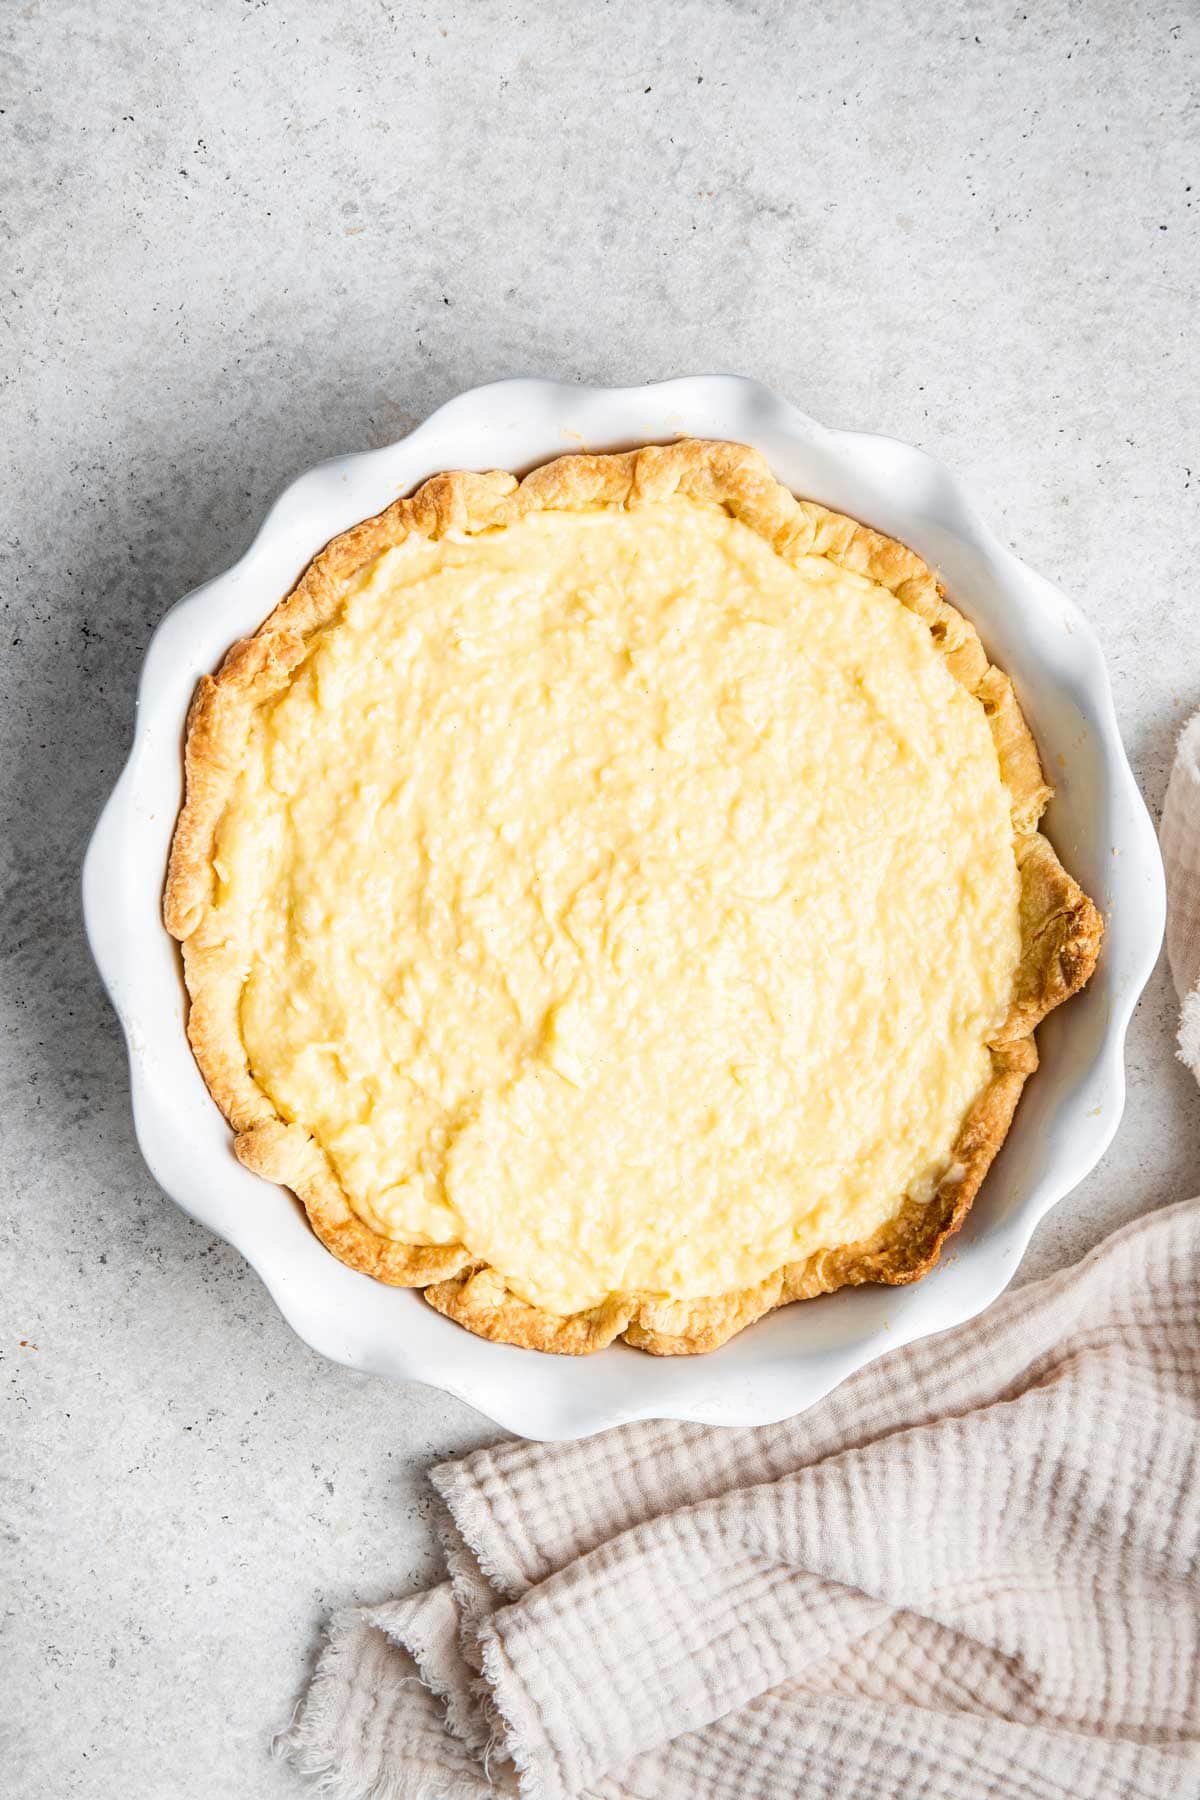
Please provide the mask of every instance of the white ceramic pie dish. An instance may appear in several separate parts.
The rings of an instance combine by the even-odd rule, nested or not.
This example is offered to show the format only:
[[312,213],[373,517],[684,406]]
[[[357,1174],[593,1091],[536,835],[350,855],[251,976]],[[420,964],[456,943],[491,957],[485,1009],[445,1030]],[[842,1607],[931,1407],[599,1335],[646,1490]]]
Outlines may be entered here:
[[[128,1039],[136,1134],[154,1177],[185,1210],[238,1248],[260,1275],[293,1328],[323,1355],[368,1372],[425,1382],[457,1395],[512,1431],[539,1438],[577,1437],[632,1418],[669,1417],[735,1425],[771,1422],[802,1410],[876,1355],[972,1317],[1005,1288],[1037,1224],[1098,1162],[1116,1130],[1124,1104],[1123,1044],[1129,1017],[1156,959],[1164,928],[1165,892],[1157,841],[1121,745],[1101,650],[1079,609],[995,540],[957,480],[923,453],[888,438],[825,429],[756,382],[711,375],[628,389],[598,389],[538,380],[505,381],[458,396],[397,445],[329,462],[299,478],[275,504],[250,549],[234,567],[177,603],[154,635],[141,676],[134,748],[94,833],[84,867],[84,912],[92,950]],[[1108,926],[1100,963],[1089,987],[1038,1029],[1041,1068],[1027,1086],[1007,1141],[963,1229],[938,1269],[913,1287],[848,1290],[782,1309],[709,1356],[658,1360],[618,1343],[588,1359],[555,1358],[482,1340],[439,1316],[415,1292],[387,1288],[345,1267],[320,1246],[293,1197],[243,1170],[187,1047],[180,959],[158,916],[168,844],[181,797],[183,720],[198,676],[216,666],[230,642],[253,631],[323,543],[444,467],[525,469],[564,451],[620,448],[682,435],[735,439],[758,446],[787,486],[909,543],[942,574],[949,596],[975,623],[993,660],[1012,676],[1057,793],[1043,824],[1067,866],[1102,909]]]

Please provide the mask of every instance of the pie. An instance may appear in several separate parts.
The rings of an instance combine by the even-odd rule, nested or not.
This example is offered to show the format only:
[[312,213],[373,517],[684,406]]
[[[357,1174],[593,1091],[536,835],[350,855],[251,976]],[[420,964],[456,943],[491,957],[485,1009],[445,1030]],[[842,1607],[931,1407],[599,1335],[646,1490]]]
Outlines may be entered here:
[[192,1048],[245,1166],[295,1191],[321,1241],[346,1264],[388,1283],[421,1288],[435,1309],[485,1337],[546,1350],[585,1354],[618,1337],[660,1355],[711,1350],[773,1307],[858,1282],[908,1283],[926,1273],[966,1214],[1037,1062],[1034,1027],[1088,979],[1100,948],[1100,917],[1037,827],[1050,792],[1011,684],[911,549],[786,491],[756,452],[737,444],[689,440],[620,454],[566,456],[529,473],[444,473],[327,545],[260,629],[200,683],[188,719],[185,802],[175,832],[165,893],[166,926],[183,945]]

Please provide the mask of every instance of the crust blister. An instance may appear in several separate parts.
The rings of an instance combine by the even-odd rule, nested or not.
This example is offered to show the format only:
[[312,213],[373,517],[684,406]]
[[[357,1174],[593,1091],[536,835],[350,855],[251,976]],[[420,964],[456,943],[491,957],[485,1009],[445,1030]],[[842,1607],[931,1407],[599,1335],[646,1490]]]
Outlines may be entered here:
[[[189,716],[186,749],[186,799],[174,835],[164,897],[164,923],[182,943],[190,1005],[188,1036],[207,1085],[235,1132],[235,1150],[245,1167],[289,1187],[302,1200],[317,1236],[343,1263],[390,1284],[421,1287],[432,1306],[483,1337],[564,1354],[588,1354],[619,1337],[654,1354],[694,1354],[716,1348],[774,1307],[864,1282],[907,1283],[929,1272],[946,1238],[960,1226],[1008,1129],[1024,1082],[1038,1064],[1033,1033],[1041,1018],[1086,983],[1100,951],[1101,917],[1036,827],[1051,793],[1009,678],[989,664],[975,628],[946,600],[933,573],[908,547],[783,489],[757,451],[732,443],[687,440],[614,455],[567,456],[543,465],[520,481],[501,471],[443,473],[326,545],[255,635],[233,646],[215,677],[202,677]],[[236,949],[212,931],[214,842],[257,707],[284,688],[305,656],[310,636],[338,616],[349,581],[371,560],[414,535],[428,539],[511,524],[533,511],[652,504],[678,494],[722,506],[788,557],[819,555],[886,588],[926,625],[950,672],[985,708],[1012,809],[1020,888],[1021,953],[1009,1013],[991,1046],[992,1076],[960,1127],[949,1167],[930,1202],[905,1201],[897,1215],[866,1240],[815,1253],[748,1288],[697,1300],[672,1301],[639,1294],[613,1295],[599,1307],[564,1318],[518,1299],[462,1246],[409,1246],[383,1237],[357,1218],[325,1152],[300,1125],[283,1121],[251,1072],[237,1019],[242,976]]]

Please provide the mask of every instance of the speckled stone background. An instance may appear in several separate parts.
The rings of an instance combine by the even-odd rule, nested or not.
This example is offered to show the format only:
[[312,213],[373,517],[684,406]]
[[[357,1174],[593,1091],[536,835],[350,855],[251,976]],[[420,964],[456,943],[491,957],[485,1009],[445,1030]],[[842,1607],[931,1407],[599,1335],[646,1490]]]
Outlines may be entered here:
[[[752,373],[834,424],[882,429],[931,449],[964,475],[1014,546],[1081,600],[1106,642],[1125,737],[1151,805],[1160,804],[1176,724],[1200,699],[1200,367],[1196,326],[1200,25],[1192,0],[923,4],[915,0],[430,6],[342,0],[162,0],[150,9],[103,0],[14,0],[0,12],[0,244],[4,950],[0,1486],[0,1789],[14,1800],[269,1800],[300,1788],[268,1755],[330,1608],[426,1582],[436,1569],[423,1470],[495,1434],[483,1419],[429,1389],[385,1385],[322,1363],[286,1330],[254,1277],[159,1193],[140,1164],[129,1117],[122,1046],[80,935],[77,869],[92,821],[127,752],[137,666],[153,625],[176,597],[238,556],[274,493],[317,458],[394,439],[454,391],[511,372],[625,383],[699,369]],[[1076,1257],[1121,1220],[1200,1186],[1200,1104],[1171,1057],[1172,1006],[1161,971],[1134,1025],[1127,1122],[1102,1166],[1037,1235],[1024,1278]]]

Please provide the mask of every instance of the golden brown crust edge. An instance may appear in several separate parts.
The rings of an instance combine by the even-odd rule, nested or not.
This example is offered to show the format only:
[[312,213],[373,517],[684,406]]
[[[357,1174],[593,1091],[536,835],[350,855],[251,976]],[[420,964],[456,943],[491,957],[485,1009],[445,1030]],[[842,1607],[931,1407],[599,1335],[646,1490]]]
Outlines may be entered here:
[[[1008,1129],[1025,1080],[1038,1063],[1032,1034],[1042,1017],[1085,983],[1096,964],[1102,930],[1100,917],[1036,827],[1051,791],[1010,682],[987,659],[975,629],[946,601],[931,570],[909,548],[843,516],[796,498],[776,481],[759,453],[734,443],[685,440],[614,455],[568,456],[539,467],[520,482],[503,472],[442,474],[327,544],[254,636],[233,646],[215,677],[202,677],[190,710],[185,753],[185,801],[173,838],[164,897],[164,922],[181,944],[190,999],[188,1037],[209,1089],[236,1133],[234,1150],[246,1166],[298,1194],[318,1237],[343,1263],[390,1284],[423,1287],[429,1304],[481,1336],[561,1354],[588,1354],[620,1336],[655,1355],[710,1351],[776,1306],[864,1282],[904,1283],[918,1279],[935,1264],[944,1240],[960,1226]],[[461,1246],[410,1247],[376,1235],[354,1212],[325,1154],[301,1126],[282,1121],[249,1069],[237,1019],[241,979],[237,954],[212,927],[213,845],[256,708],[288,683],[313,634],[337,615],[348,579],[367,562],[414,533],[428,538],[511,523],[534,510],[653,502],[677,493],[723,505],[782,553],[819,554],[886,587],[926,625],[953,675],[985,707],[1011,802],[1021,883],[1021,956],[1009,1015],[992,1046],[993,1076],[962,1124],[949,1168],[930,1203],[910,1203],[870,1238],[786,1265],[750,1288],[688,1302],[618,1294],[591,1311],[563,1318],[521,1301]]]

